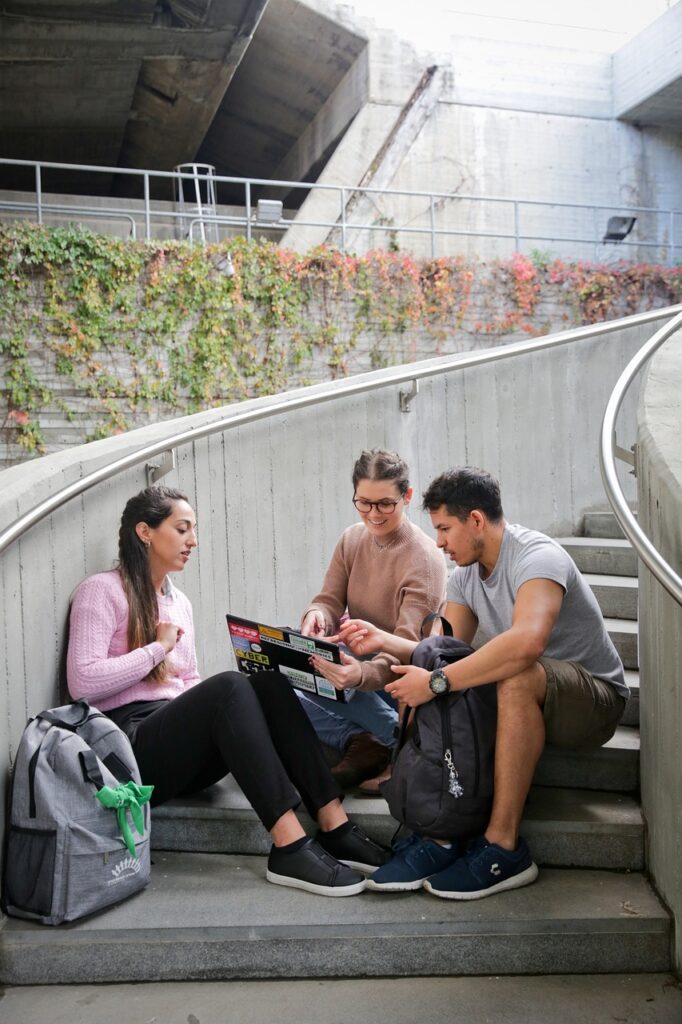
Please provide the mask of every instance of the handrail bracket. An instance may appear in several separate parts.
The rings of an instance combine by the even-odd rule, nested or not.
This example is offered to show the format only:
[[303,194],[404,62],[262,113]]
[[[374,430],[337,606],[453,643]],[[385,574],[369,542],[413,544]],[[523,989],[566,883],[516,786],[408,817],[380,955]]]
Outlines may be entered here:
[[411,383],[411,387],[409,390],[401,389],[399,393],[400,412],[407,413],[411,412],[411,402],[417,395],[419,391],[419,383],[417,379],[414,379]]
[[613,450],[615,457],[632,466],[631,475],[637,477],[638,473],[638,446],[635,442],[629,449],[625,449],[618,444],[614,435],[614,441]]
[[175,449],[164,451],[158,459],[146,463],[145,465],[148,487],[152,486],[176,467],[176,462]]

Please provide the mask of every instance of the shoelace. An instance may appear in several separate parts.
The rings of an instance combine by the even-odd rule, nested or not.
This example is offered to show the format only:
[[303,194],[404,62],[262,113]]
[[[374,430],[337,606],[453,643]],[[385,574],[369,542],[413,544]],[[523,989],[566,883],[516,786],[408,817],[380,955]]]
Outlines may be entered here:
[[421,838],[415,834],[395,840],[391,845],[391,849],[395,855],[402,852],[412,845],[416,845],[424,841]]

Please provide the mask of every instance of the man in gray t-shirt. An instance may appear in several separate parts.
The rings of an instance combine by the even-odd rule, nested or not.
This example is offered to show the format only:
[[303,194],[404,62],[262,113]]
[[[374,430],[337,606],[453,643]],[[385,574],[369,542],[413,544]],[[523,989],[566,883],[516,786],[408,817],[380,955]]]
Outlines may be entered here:
[[374,890],[412,889],[421,885],[436,896],[455,899],[473,899],[533,882],[538,870],[518,830],[534,771],[546,742],[571,749],[598,747],[612,737],[629,697],[621,661],[606,630],[598,604],[569,555],[559,545],[541,533],[505,522],[498,483],[483,470],[466,467],[445,472],[424,492],[423,507],[430,512],[438,544],[456,565],[450,580],[445,614],[457,638],[470,643],[479,628],[488,641],[471,655],[433,673],[408,664],[415,643],[383,633],[366,623],[351,619],[340,635],[359,655],[380,649],[398,658],[397,681],[385,686],[390,695],[413,708],[448,690],[454,691],[491,682],[497,683],[498,716],[495,763],[495,792],[491,817],[484,835],[472,840],[463,856],[448,855],[429,838],[413,837],[409,851],[398,853],[366,883]]

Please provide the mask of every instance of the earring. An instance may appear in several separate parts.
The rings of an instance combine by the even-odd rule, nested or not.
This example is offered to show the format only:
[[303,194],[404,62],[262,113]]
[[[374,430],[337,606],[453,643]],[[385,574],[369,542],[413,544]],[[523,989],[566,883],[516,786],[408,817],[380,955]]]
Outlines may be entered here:
[[145,540],[144,543],[145,548],[148,552],[149,550],[151,545],[149,540]]

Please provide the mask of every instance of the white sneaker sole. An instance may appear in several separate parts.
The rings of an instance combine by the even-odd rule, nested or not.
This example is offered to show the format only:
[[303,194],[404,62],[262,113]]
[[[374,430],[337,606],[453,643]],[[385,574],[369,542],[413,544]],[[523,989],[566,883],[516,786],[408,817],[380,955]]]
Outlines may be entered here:
[[331,897],[344,897],[359,894],[365,889],[366,883],[364,879],[360,882],[344,886],[325,886],[289,876],[280,875],[266,869],[266,879],[271,883],[299,889],[320,895]]
[[371,890],[378,891],[394,892],[403,891],[414,891],[422,888],[425,879],[420,879],[407,882],[375,882],[371,876],[366,881],[366,887]]
[[424,889],[433,895],[440,898],[460,900],[472,900],[482,898],[500,892],[525,886],[534,882],[538,875],[537,865],[533,862],[530,867],[522,872],[496,884],[481,890],[469,892],[456,892],[445,890],[439,890],[434,887],[429,879],[425,880],[423,884]]

